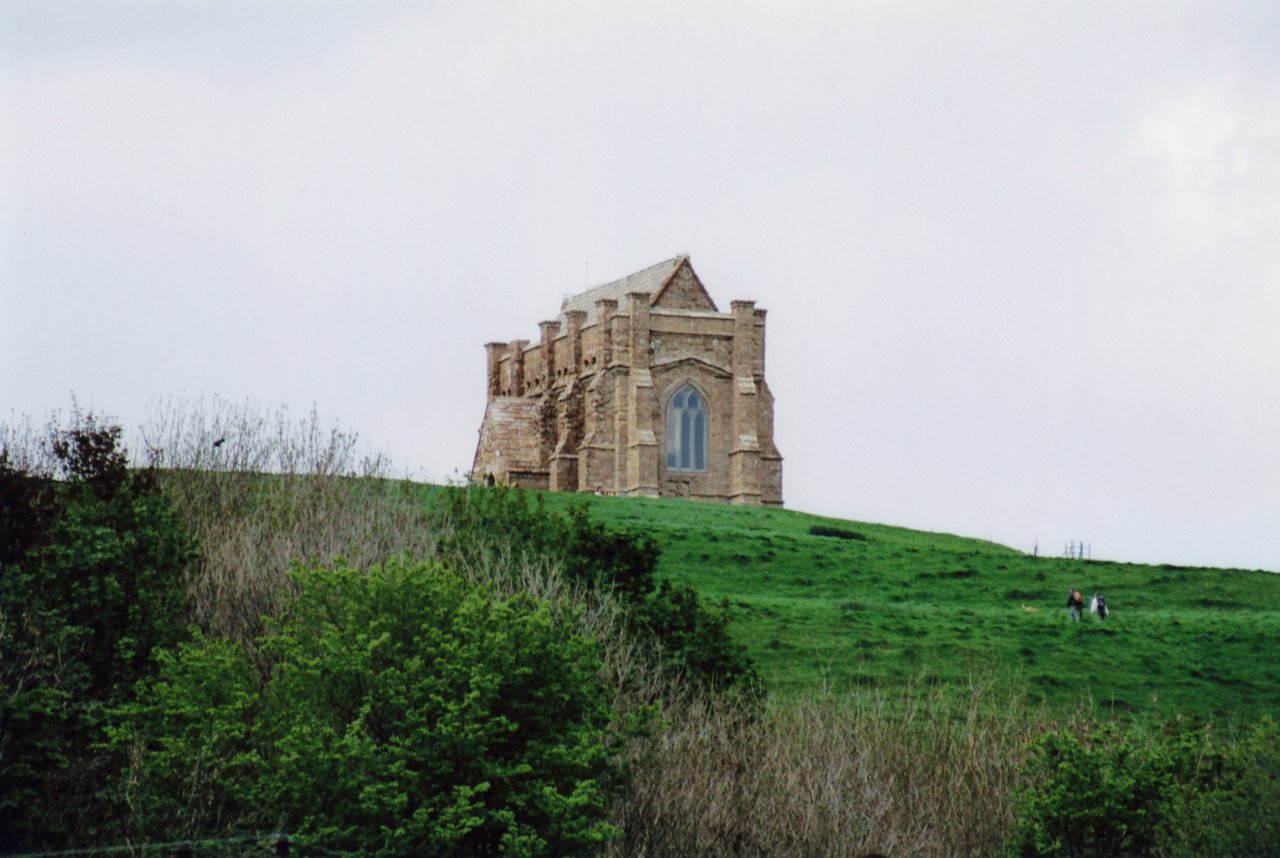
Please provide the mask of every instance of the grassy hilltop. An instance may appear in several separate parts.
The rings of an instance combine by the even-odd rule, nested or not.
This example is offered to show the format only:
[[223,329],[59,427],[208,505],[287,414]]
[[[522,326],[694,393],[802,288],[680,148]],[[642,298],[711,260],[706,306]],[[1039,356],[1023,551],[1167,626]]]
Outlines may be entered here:
[[[1155,566],[1033,557],[990,542],[879,525],[838,521],[787,510],[757,509],[661,500],[585,497],[593,518],[647,532],[661,544],[660,574],[693,585],[708,598],[728,601],[735,614],[734,628],[760,667],[772,691],[787,695],[826,686],[837,692],[872,686],[890,700],[904,688],[981,677],[1021,685],[1059,711],[1086,697],[1116,715],[1178,711],[1245,720],[1280,708],[1280,666],[1273,657],[1280,642],[1280,576],[1268,572]],[[1074,586],[1088,596],[1103,591],[1113,612],[1104,624],[1091,614],[1073,626],[1065,608],[1066,593]],[[585,501],[582,496],[547,494],[549,508]],[[815,525],[844,532],[844,537],[813,535]]]
[[[204,850],[288,832],[299,845],[355,856],[426,854],[860,855],[1273,855],[1280,828],[1280,727],[1271,717],[1280,696],[1272,653],[1280,637],[1280,577],[1269,573],[1112,564],[1029,557],[993,543],[771,510],[664,501],[544,494],[439,487],[388,478],[384,462],[352,458],[353,435],[222,407],[212,417],[178,408],[146,437],[165,470],[134,470],[120,445],[122,430],[77,413],[70,428],[0,428],[0,574],[0,843],[28,851],[206,840]],[[1114,616],[1072,625],[1062,603],[1069,588],[1107,593]],[[743,644],[772,692],[763,708],[751,693]]]

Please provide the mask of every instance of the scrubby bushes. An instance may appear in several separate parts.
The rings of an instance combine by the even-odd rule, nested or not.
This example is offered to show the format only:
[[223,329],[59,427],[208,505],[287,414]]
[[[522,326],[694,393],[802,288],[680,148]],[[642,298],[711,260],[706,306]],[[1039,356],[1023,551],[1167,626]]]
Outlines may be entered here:
[[695,686],[718,692],[730,691],[750,697],[760,692],[760,678],[741,646],[728,632],[730,617],[727,602],[709,608],[692,587],[657,580],[658,545],[646,535],[611,528],[590,519],[584,507],[572,504],[564,515],[545,510],[540,497],[531,504],[526,493],[500,488],[446,490],[444,506],[451,526],[439,550],[466,566],[483,565],[483,555],[497,554],[527,564],[534,558],[555,564],[570,582],[588,591],[609,596],[620,606],[620,627],[631,637],[652,646],[663,668]]
[[194,619],[207,634],[251,641],[263,631],[262,617],[276,615],[292,586],[287,573],[294,563],[328,562],[335,556],[360,569],[400,555],[435,559],[502,595],[522,592],[589,605],[580,620],[585,634],[610,638],[608,659],[621,684],[637,694],[669,694],[672,682],[755,694],[760,682],[741,645],[728,634],[728,604],[708,605],[691,587],[657,581],[658,546],[650,537],[593,522],[582,505],[556,514],[526,492],[501,488],[444,487],[429,497],[419,487],[390,479],[384,458],[356,456],[357,436],[335,428],[325,429],[314,412],[296,422],[283,412],[266,415],[216,399],[212,404],[163,402],[143,434],[148,455],[166,466],[159,473],[165,491],[202,547],[202,556],[187,595]]
[[404,561],[375,567],[364,573],[345,567],[296,571],[298,590],[278,622],[250,649],[227,641],[197,640],[166,656],[163,670],[122,713],[126,720],[111,731],[112,744],[132,759],[126,797],[131,835],[174,838],[218,831],[282,828],[327,847],[370,855],[581,855],[593,851],[614,832],[605,819],[608,798],[620,782],[619,738],[595,647],[554,615],[549,605],[526,596],[502,600],[435,564]]
[[[284,467],[313,462],[313,471],[270,474],[233,470],[231,463],[259,462],[251,448],[264,422],[215,416],[213,427],[183,417],[145,442],[152,459],[178,467],[130,471],[118,428],[92,424],[57,434],[36,451],[5,429],[0,439],[23,463],[0,471],[4,480],[3,727],[0,763],[6,844],[33,848],[285,828],[361,852],[576,854],[597,849],[611,833],[622,743],[662,700],[703,689],[754,689],[754,672],[727,632],[727,610],[709,610],[691,589],[655,581],[657,546],[649,539],[592,523],[582,509],[555,515],[518,493],[447,489],[426,493],[385,478],[349,479],[352,436],[318,433],[313,415],[297,448],[283,427],[265,434]],[[30,589],[47,591],[60,612],[44,613],[46,602],[20,603]],[[56,462],[48,473],[30,474],[30,462]],[[172,427],[199,435],[195,444]]]

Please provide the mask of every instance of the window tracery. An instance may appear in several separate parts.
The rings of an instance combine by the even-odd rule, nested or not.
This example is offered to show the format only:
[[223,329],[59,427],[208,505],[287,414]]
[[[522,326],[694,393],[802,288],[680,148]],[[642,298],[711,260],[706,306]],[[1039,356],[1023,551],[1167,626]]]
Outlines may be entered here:
[[668,405],[666,427],[666,441],[667,469],[704,472],[707,468],[708,413],[705,400],[695,388],[686,384],[673,396]]

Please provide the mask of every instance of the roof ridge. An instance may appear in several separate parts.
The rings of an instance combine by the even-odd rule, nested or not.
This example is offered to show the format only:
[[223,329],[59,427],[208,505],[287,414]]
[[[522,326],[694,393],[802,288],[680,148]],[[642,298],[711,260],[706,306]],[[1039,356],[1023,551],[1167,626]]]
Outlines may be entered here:
[[582,292],[571,295],[565,298],[562,303],[562,308],[571,303],[581,303],[589,296],[596,293],[607,293],[612,291],[620,284],[633,279],[639,280],[644,275],[669,265],[673,271],[681,264],[689,261],[689,254],[678,254],[678,255],[606,282],[592,287]]

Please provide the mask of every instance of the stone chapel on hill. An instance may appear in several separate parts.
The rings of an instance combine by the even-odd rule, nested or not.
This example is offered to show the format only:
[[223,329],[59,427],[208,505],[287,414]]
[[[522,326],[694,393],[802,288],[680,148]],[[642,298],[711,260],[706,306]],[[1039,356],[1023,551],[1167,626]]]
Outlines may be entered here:
[[557,318],[540,323],[540,340],[487,343],[487,404],[471,474],[473,482],[556,490],[653,497],[679,497],[752,505],[782,505],[782,459],[773,438],[773,398],[765,379],[765,312],[750,301],[733,301],[729,313],[720,312],[685,255],[679,256],[564,300]]

